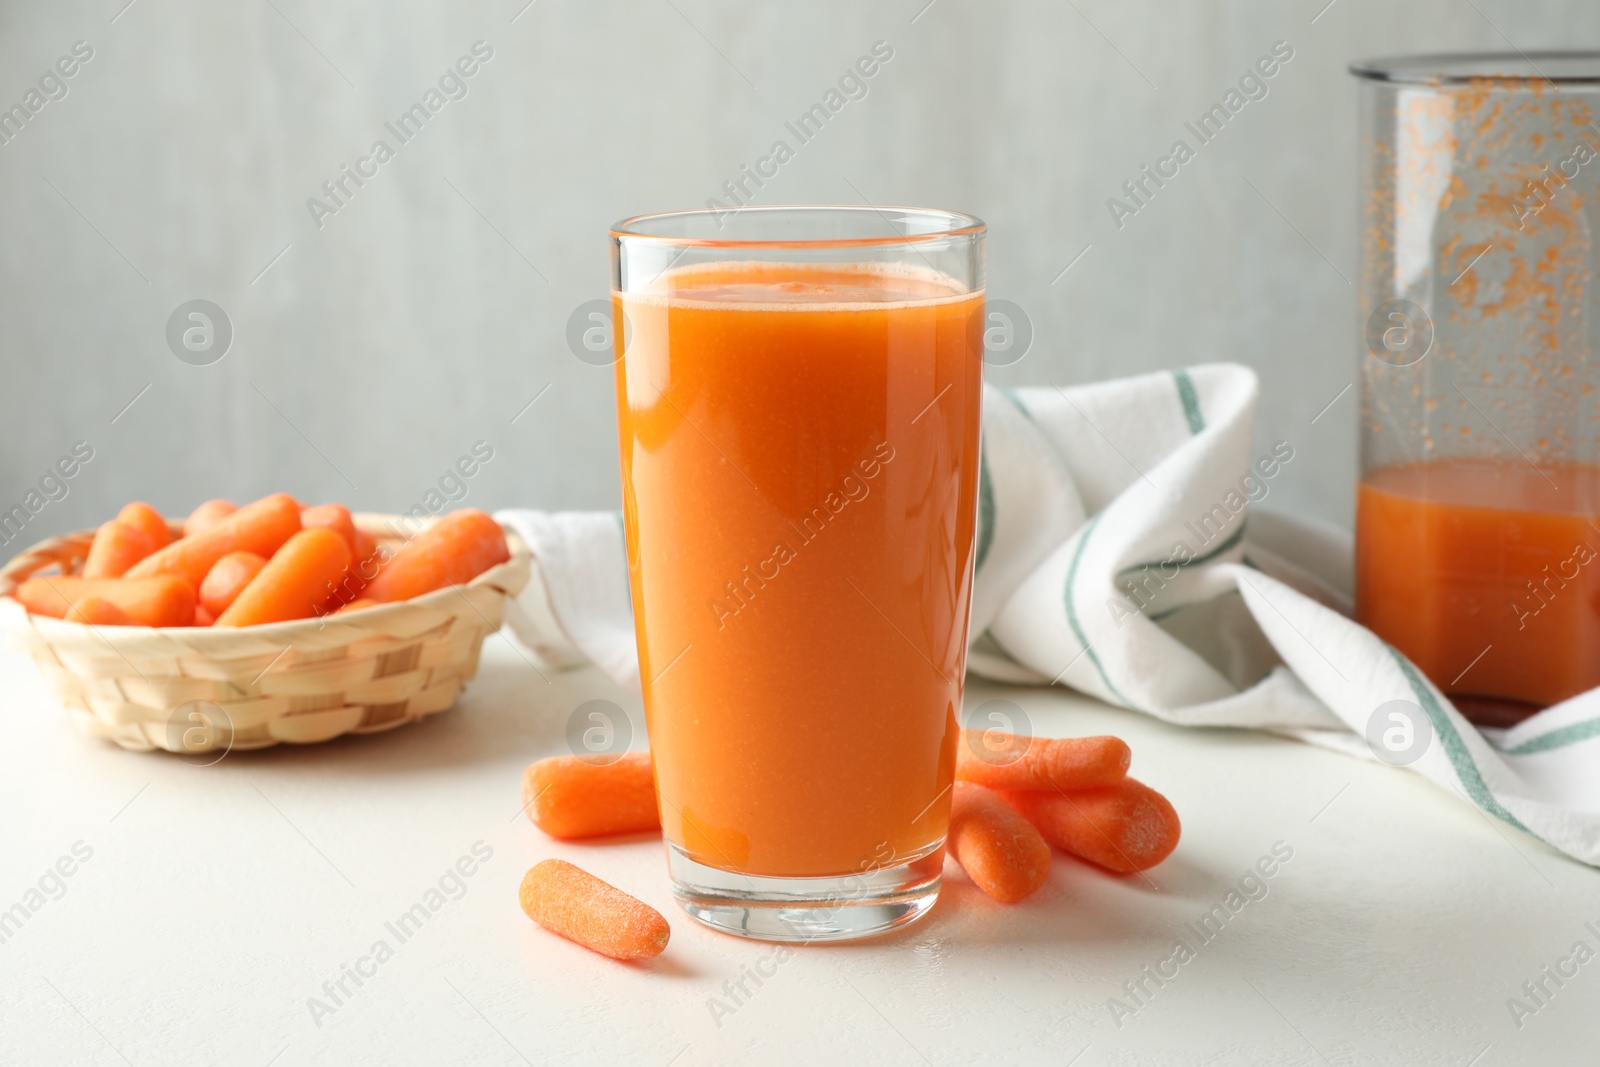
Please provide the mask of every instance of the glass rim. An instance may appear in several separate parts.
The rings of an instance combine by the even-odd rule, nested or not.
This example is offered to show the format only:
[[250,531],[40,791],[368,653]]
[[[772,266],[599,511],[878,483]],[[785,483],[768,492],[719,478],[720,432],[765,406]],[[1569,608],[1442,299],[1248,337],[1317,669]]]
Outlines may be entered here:
[[[1380,57],[1353,61],[1348,66],[1349,73],[1365,80],[1414,85],[1455,86],[1486,82],[1514,85],[1548,82],[1558,88],[1565,85],[1600,85],[1600,50],[1534,50],[1437,53]],[[1552,73],[1541,68],[1541,63],[1557,69]]]
[[[894,247],[978,235],[986,232],[986,224],[975,215],[947,210],[888,205],[791,204],[751,206],[726,209],[702,208],[640,214],[619,220],[610,227],[609,234],[613,240],[649,241],[678,246],[744,249],[769,248],[830,248]],[[875,216],[886,221],[914,218],[930,220],[941,225],[923,232],[860,237],[769,238],[703,237],[651,232],[649,227],[671,220],[717,219],[723,216],[754,215],[774,216],[782,213]]]

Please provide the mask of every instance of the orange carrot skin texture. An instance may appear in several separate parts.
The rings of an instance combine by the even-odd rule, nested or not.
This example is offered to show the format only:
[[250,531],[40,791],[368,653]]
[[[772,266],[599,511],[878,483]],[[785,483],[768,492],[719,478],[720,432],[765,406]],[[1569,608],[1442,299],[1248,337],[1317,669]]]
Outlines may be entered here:
[[1049,843],[1066,852],[1117,873],[1131,873],[1148,869],[1163,861],[1176,847],[1182,833],[1178,815],[1168,800],[1158,792],[1130,777],[1115,785],[1063,794],[1055,792],[1010,792],[1003,795],[1019,812],[1037,827]]
[[350,602],[335,610],[332,614],[347,614],[366,609],[380,606],[380,602],[366,598],[361,598]]
[[131,567],[162,546],[155,544],[144,530],[119,520],[112,520],[102,525],[95,535],[81,575],[87,578],[120,578]]
[[484,512],[474,509],[464,509],[445,516],[425,529],[395,551],[364,590],[365,596],[384,602],[406,600],[446,586],[466,583],[489,568],[510,559],[506,538],[497,523]]
[[660,821],[654,786],[650,753],[646,752],[626,752],[613,762],[599,764],[593,757],[563,756],[536,761],[524,771],[522,795],[530,820],[548,835],[561,839],[579,839],[634,832],[659,831]]
[[244,588],[230,606],[218,616],[215,627],[244,626],[306,618],[316,613],[325,596],[327,583],[341,575],[350,562],[350,551],[344,539],[329,529],[315,528],[295,533]]
[[386,550],[380,548],[376,539],[370,535],[358,530],[356,554],[344,573],[327,592],[323,605],[324,612],[338,612],[358,600],[374,603],[378,602],[366,596],[364,591],[369,582],[378,572],[386,556]]
[[199,601],[214,619],[222,615],[242,591],[260,572],[268,562],[266,558],[251,552],[240,551],[227,554],[217,561],[206,575],[199,588]]
[[601,954],[620,960],[646,959],[661,954],[668,942],[671,931],[665,918],[653,908],[564,860],[546,859],[528,870],[519,888],[519,902],[529,918],[546,929]]
[[204,503],[195,509],[185,521],[183,527],[183,536],[191,536],[214,525],[235,512],[237,508],[232,502],[222,499],[214,499]]
[[216,618],[214,614],[207,610],[203,603],[196,605],[194,619],[192,625],[196,627],[208,627],[214,625]]
[[174,542],[138,563],[127,572],[127,577],[146,577],[162,574],[175,574],[197,589],[208,572],[222,556],[235,551],[248,551],[269,558],[300,529],[300,508],[291,496],[279,493],[264,498],[238,510],[210,527]]
[[1131,762],[1131,750],[1123,740],[1110,736],[1052,739],[1026,737],[999,732],[965,729],[958,750],[956,778],[996,789],[1073,790],[1111,785],[1125,778]]
[[30,579],[20,584],[13,595],[32,613],[63,618],[72,605],[82,598],[92,596],[106,600],[121,610],[135,626],[188,626],[192,621],[197,602],[194,587],[170,574],[145,579],[117,578],[94,579],[71,576],[49,576]]
[[172,541],[171,530],[165,518],[149,504],[141,501],[134,501],[124,506],[117,515],[116,521],[141,531],[150,540],[153,551],[164,547]]
[[66,621],[91,625],[120,626],[133,625],[126,613],[109,601],[101,597],[86,596],[77,600],[68,611],[65,616]]
[[359,557],[359,549],[355,527],[348,508],[340,504],[325,504],[304,508],[301,512],[301,523],[303,528],[321,527],[331,529],[345,539],[354,559]]
[[1037,829],[995,793],[977,784],[957,782],[953,791],[947,845],[950,854],[983,891],[1001,903],[1016,903],[1041,888],[1048,876],[1051,858],[1049,847]]

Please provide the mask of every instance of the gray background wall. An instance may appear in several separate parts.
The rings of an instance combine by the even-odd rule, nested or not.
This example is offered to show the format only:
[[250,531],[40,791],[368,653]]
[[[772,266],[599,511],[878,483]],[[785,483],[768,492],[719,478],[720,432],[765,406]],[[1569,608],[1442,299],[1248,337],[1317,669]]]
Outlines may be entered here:
[[[246,499],[277,489],[379,511],[409,508],[480,438],[497,454],[470,484],[470,504],[602,509],[619,497],[609,371],[579,362],[563,340],[569,313],[607,288],[605,226],[626,214],[699,205],[753,160],[880,38],[895,57],[761,193],[761,202],[900,202],[971,210],[990,222],[990,294],[1022,305],[1037,331],[1031,353],[990,377],[1001,384],[1072,383],[1208,360],[1237,359],[1258,369],[1265,384],[1260,436],[1298,449],[1270,502],[1347,524],[1355,469],[1354,393],[1311,422],[1353,377],[1355,362],[1355,91],[1344,65],[1355,56],[1424,50],[1518,47],[1600,45],[1600,6],[1584,0],[1294,0],[980,3],[976,0],[751,4],[719,0],[497,0],[491,3],[103,0],[0,5],[0,107],[15,104],[78,39],[95,55],[0,153],[0,510],[11,506],[75,440],[90,441],[96,457],[34,521],[37,534],[91,525],[134,496],[179,514],[212,495]],[[1119,230],[1104,202],[1171,143],[1279,39],[1296,53],[1256,101]],[[319,230],[305,201],[367,150],[394,120],[481,38],[495,53],[454,101]],[[180,362],[164,340],[168,315],[194,297],[220,304],[236,331],[228,355],[207,367]]]

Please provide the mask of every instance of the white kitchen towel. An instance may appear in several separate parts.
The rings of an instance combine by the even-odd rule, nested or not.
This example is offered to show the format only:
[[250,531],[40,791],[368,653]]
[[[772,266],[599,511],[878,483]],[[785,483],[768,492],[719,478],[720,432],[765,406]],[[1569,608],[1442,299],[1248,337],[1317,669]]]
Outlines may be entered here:
[[[1065,685],[1176,724],[1262,728],[1370,757],[1366,739],[1373,720],[1395,750],[1411,738],[1422,753],[1406,765],[1494,816],[1591,865],[1600,861],[1600,690],[1572,699],[1503,733],[1479,731],[1402,655],[1351,619],[1351,539],[1342,531],[1260,508],[1297,456],[1294,441],[1277,441],[1253,451],[1258,379],[1242,365],[1214,364],[1073,388],[986,389],[970,670],[999,680]],[[619,514],[506,511],[497,516],[527,540],[544,576],[521,595],[527,605],[509,616],[519,638],[550,660],[587,658],[624,685],[639,685]]]

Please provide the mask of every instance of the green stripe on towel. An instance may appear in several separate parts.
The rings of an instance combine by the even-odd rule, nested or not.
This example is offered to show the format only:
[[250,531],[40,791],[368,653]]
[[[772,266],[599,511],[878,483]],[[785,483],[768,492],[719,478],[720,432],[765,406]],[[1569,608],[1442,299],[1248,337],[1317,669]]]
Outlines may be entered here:
[[1469,797],[1482,809],[1515,827],[1537,837],[1495,798],[1484,781],[1463,740],[1435,697],[1431,687],[1403,655],[1385,643],[1386,648],[1395,659],[1417,699],[1428,716],[1434,731]]
[[1204,554],[1185,561],[1173,559],[1135,564],[1123,569],[1118,575],[1118,579],[1124,579],[1135,572],[1140,572],[1171,565],[1180,568],[1197,566],[1209,562],[1239,545],[1244,537],[1248,522],[1247,516],[1235,531],[1215,548]]
[[1578,722],[1554,729],[1544,734],[1510,748],[1497,748],[1509,755],[1528,755],[1552,750],[1600,736],[1600,718]]
[[1185,369],[1171,372],[1191,433],[1198,434],[1205,429],[1205,421],[1201,410],[1197,393],[1191,378]]
[[1065,581],[1064,604],[1069,625],[1091,662],[1095,667],[1108,691],[1127,707],[1135,706],[1121,693],[1110,679],[1098,656],[1093,649],[1078,619],[1074,601],[1074,585],[1079,564],[1086,545],[1101,517],[1097,515],[1085,526],[1073,555]]

